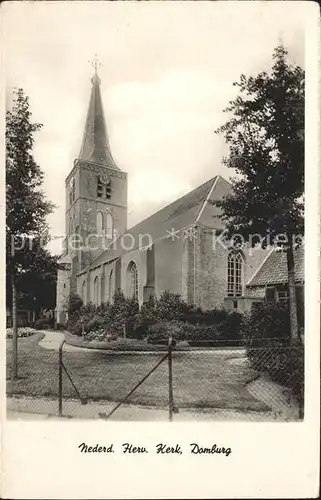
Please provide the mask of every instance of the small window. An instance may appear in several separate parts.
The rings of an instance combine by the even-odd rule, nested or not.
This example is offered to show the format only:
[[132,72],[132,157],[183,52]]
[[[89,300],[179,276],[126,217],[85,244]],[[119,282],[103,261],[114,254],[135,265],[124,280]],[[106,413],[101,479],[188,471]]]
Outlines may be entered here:
[[97,183],[97,197],[102,198],[103,196],[103,184],[100,176],[98,176]]
[[111,197],[111,181],[110,179],[106,182],[105,187],[105,195],[107,200],[109,200]]
[[100,175],[97,179],[97,196],[98,198],[102,198],[108,200],[111,198],[111,182],[110,178],[104,178],[106,177]]
[[289,298],[289,294],[288,290],[278,290],[277,293],[278,301],[286,302]]
[[114,238],[113,237],[113,224],[114,224],[112,215],[108,212],[106,214],[106,237],[110,239]]
[[275,302],[275,288],[270,286],[266,287],[265,295],[266,301],[271,302]]
[[104,229],[103,218],[103,214],[99,211],[97,214],[97,234],[100,235],[102,234]]

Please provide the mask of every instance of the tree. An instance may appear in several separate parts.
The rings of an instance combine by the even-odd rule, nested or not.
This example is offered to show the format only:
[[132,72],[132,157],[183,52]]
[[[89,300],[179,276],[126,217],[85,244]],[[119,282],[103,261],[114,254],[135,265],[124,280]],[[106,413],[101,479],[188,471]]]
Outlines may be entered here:
[[301,236],[304,229],[304,72],[300,67],[292,65],[286,60],[287,52],[283,46],[277,46],[273,54],[273,63],[270,75],[263,71],[255,77],[247,77],[241,74],[240,81],[233,84],[239,88],[239,94],[224,111],[232,114],[228,121],[215,132],[223,134],[229,147],[229,156],[223,160],[226,166],[235,170],[238,175],[232,182],[232,192],[216,204],[222,208],[222,217],[226,224],[228,238],[234,233],[240,234],[250,246],[254,246],[260,238],[253,238],[254,233],[261,236],[261,243],[265,246],[270,243],[281,247],[287,256],[290,318],[292,339],[298,337],[298,330],[294,266],[294,249],[302,240]]
[[34,133],[40,130],[42,125],[38,123],[32,123],[28,97],[24,93],[22,89],[16,89],[14,93],[12,109],[6,113],[6,256],[7,276],[11,283],[12,301],[13,348],[12,367],[12,380],[16,379],[18,375],[18,368],[17,357],[18,353],[17,338],[17,288],[29,272],[29,276],[37,269],[41,272],[53,263],[49,253],[44,250],[45,246],[49,239],[46,218],[53,209],[53,205],[47,201],[41,188],[43,181],[43,172],[33,157]]
[[[34,320],[38,318],[43,310],[51,310],[55,309],[56,297],[57,271],[59,256],[51,255],[45,247],[44,249],[40,240],[36,238],[32,240],[32,249],[26,253],[24,257],[24,267],[16,278],[17,298],[17,309],[25,309],[33,311]],[[11,281],[7,278],[7,305],[11,310],[12,306],[12,298]]]

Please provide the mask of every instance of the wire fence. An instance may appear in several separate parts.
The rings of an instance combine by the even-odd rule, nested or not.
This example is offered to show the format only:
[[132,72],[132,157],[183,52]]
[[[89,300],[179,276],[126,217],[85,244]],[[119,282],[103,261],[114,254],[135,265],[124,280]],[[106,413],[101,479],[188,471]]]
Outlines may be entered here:
[[129,420],[222,420],[291,421],[302,419],[304,415],[304,346],[299,343],[287,343],[271,339],[258,342],[245,338],[241,345],[234,342],[200,342],[192,347],[183,342],[173,346],[171,341],[159,351],[141,352],[114,352],[90,349],[74,348],[62,342],[59,348],[46,348],[37,342],[29,339],[19,339],[19,367],[17,380],[11,381],[11,360],[12,350],[8,346],[7,363],[7,382],[8,408],[11,413],[17,412],[36,413],[58,417],[91,418]]

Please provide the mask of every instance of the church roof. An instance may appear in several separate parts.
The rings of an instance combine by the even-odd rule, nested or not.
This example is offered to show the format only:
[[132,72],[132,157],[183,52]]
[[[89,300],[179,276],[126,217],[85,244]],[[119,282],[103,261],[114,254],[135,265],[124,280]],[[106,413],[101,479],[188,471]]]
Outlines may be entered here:
[[[138,248],[140,241],[138,237],[146,234],[150,235],[153,242],[158,239],[168,236],[170,237],[172,231],[177,231],[191,226],[197,222],[218,230],[223,228],[223,224],[219,217],[220,209],[214,205],[215,200],[219,199],[226,194],[230,189],[230,184],[220,176],[216,176],[200,186],[173,202],[163,208],[126,231],[124,234],[131,235],[131,240],[135,242],[130,251]],[[123,254],[128,253],[128,250],[122,248],[120,235],[115,242],[112,248],[106,250],[90,265],[90,269],[97,267],[104,263],[114,259]],[[142,238],[143,242],[148,241],[146,236],[146,240]]]
[[[287,264],[287,260],[286,253],[277,249],[273,249],[266,259],[258,269],[256,273],[250,281],[247,286],[261,286],[283,284],[288,283]],[[300,247],[294,251],[295,280],[297,283],[304,282],[304,247]]]
[[96,72],[92,80],[92,88],[83,137],[82,144],[79,156],[79,159],[100,164],[100,165],[119,170],[113,158],[110,148],[102,102],[100,88],[100,80]]

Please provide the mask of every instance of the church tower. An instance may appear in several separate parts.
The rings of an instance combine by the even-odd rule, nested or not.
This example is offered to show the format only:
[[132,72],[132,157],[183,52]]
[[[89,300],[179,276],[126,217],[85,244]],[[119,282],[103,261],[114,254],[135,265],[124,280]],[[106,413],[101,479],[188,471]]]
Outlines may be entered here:
[[79,156],[74,162],[73,168],[66,180],[66,235],[69,241],[68,250],[74,260],[72,267],[75,272],[81,271],[90,264],[98,255],[104,251],[114,238],[123,233],[127,228],[127,174],[119,169],[114,160],[110,148],[100,90],[100,80],[97,74],[97,67],[95,67],[95,74],[92,80],[92,88],[81,148]]
[[66,202],[65,222],[66,236],[64,243],[64,252],[61,261],[62,269],[58,273],[57,296],[57,320],[59,323],[58,312],[66,309],[66,302],[71,292],[76,292],[76,280],[77,274],[91,264],[93,260],[99,256],[117,236],[125,232],[127,228],[127,174],[119,169],[114,160],[111,152],[101,97],[100,82],[97,72],[97,60],[94,64],[95,74],[91,80],[92,84],[91,93],[80,152],[78,158],[74,160],[74,165],[65,182]]

